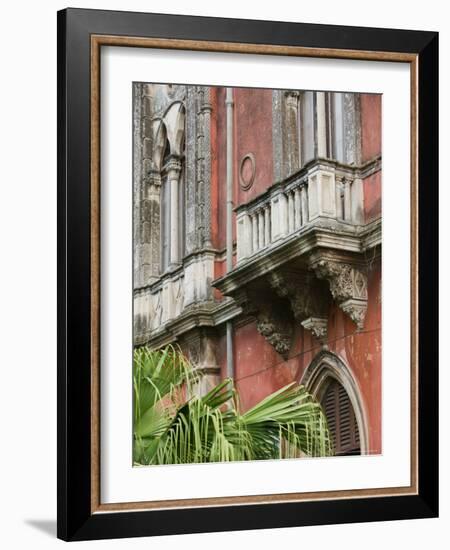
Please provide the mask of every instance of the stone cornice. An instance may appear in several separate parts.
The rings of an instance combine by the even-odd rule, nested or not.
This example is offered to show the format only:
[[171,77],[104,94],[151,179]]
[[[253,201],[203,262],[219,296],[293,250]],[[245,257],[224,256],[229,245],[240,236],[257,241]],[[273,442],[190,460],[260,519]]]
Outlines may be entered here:
[[156,282],[139,287],[135,287],[133,291],[135,294],[141,292],[146,291],[155,292],[159,289],[169,280],[174,280],[184,276],[184,271],[186,267],[200,258],[210,257],[216,260],[219,253],[216,249],[210,248],[205,248],[200,250],[197,250],[185,256],[182,261],[177,267],[169,266],[167,270],[157,278]]
[[217,327],[229,320],[236,318],[242,314],[242,307],[236,304],[235,300],[226,299],[221,302],[201,302],[194,306],[186,308],[178,317],[165,323],[157,330],[146,333],[135,339],[135,345],[142,345],[147,344],[155,347],[159,347],[177,341],[181,336],[194,329],[200,327]]

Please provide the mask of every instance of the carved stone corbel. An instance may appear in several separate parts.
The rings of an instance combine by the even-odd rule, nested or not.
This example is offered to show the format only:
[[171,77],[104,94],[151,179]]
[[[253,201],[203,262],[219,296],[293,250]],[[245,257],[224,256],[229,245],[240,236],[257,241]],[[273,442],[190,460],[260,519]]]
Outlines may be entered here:
[[320,342],[325,343],[327,338],[327,331],[328,319],[326,318],[310,317],[300,322],[302,326],[307,330],[312,332],[314,335]]
[[279,299],[262,301],[260,293],[254,290],[246,289],[241,289],[234,297],[239,306],[241,307],[244,315],[253,317],[256,321],[256,327],[258,331],[274,348],[284,359],[287,359],[291,346],[292,341],[293,325],[291,316]]
[[274,348],[286,361],[291,347],[292,337],[292,325],[278,312],[273,308],[264,307],[257,315],[256,327],[258,331]]
[[368,297],[367,288],[367,276],[361,271],[350,264],[323,258],[314,262],[312,266],[318,278],[323,279],[328,281],[331,293],[334,299],[342,310],[353,320],[359,329],[363,329],[367,306]]
[[326,342],[328,318],[327,320],[328,300],[316,278],[310,273],[305,272],[297,273],[292,273],[272,272],[269,276],[269,281],[271,286],[279,296],[288,298],[295,318],[306,330],[311,331],[322,343]]

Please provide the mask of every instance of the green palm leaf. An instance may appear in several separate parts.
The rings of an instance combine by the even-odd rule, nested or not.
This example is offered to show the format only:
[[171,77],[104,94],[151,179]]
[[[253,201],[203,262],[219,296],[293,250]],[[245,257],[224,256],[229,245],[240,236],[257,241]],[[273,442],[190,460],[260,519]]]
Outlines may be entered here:
[[173,464],[254,460],[308,456],[325,456],[331,453],[330,437],[325,417],[320,406],[302,386],[292,383],[271,394],[245,413],[240,414],[238,405],[239,399],[232,380],[226,378],[203,397],[196,396],[194,390],[197,379],[195,370],[178,349],[168,346],[162,350],[136,349],[134,357],[134,462],[139,465],[156,464]]

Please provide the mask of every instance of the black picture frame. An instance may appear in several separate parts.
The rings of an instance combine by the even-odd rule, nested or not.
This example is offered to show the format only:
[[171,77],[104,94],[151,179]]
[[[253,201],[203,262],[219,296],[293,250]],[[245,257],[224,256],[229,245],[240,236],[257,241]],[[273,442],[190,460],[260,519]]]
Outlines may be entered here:
[[[58,450],[58,537],[65,540],[78,540],[235,530],[436,517],[438,513],[438,142],[438,33],[432,32],[168,15],[80,9],[67,9],[58,12]],[[408,53],[417,56],[417,84],[418,254],[418,492],[414,495],[273,503],[93,513],[91,503],[93,478],[91,452],[91,362],[93,353],[91,335],[91,161],[91,35],[108,35],[287,46],[349,51]]]

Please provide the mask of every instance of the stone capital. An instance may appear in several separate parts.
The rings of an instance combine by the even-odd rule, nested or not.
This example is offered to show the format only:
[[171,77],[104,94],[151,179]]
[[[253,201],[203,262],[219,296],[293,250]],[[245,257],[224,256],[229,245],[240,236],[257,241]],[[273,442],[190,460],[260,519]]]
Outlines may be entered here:
[[171,155],[168,159],[167,163],[165,165],[165,170],[167,171],[169,179],[177,179],[182,168],[182,165],[180,157],[173,155]]
[[300,94],[299,91],[295,90],[287,90],[285,93],[286,103],[288,107],[292,107],[297,108],[298,104],[298,99]]

